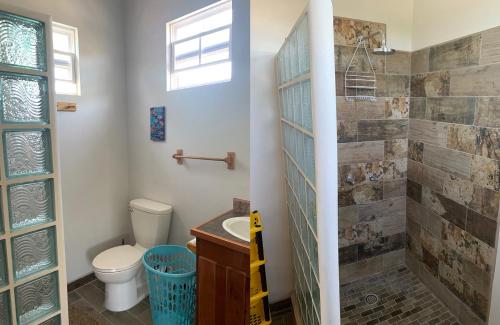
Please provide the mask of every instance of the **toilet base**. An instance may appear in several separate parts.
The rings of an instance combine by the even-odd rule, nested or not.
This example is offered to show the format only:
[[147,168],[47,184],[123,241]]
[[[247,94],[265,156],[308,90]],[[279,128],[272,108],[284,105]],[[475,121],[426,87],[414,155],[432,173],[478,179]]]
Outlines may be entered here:
[[142,268],[136,276],[127,282],[121,283],[105,283],[105,300],[104,305],[107,310],[114,312],[119,312],[128,310],[136,305],[144,299],[147,295],[147,286],[144,271]]

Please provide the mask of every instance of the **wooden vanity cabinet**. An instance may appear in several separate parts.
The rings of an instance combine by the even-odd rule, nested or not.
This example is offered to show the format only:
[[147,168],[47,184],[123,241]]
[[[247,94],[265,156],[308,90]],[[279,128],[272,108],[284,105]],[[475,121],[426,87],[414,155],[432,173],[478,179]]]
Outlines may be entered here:
[[249,269],[249,255],[243,253],[235,250],[230,247],[223,246],[197,237],[196,247],[197,257],[197,324],[202,325],[245,325],[249,324],[249,285],[250,278]]

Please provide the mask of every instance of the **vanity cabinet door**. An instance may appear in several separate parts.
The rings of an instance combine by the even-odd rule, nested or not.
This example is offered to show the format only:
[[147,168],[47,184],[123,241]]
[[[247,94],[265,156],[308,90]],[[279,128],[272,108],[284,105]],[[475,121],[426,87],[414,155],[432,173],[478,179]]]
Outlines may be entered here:
[[249,325],[249,255],[244,254],[199,238],[198,237],[196,246],[197,252],[197,324],[202,325]]

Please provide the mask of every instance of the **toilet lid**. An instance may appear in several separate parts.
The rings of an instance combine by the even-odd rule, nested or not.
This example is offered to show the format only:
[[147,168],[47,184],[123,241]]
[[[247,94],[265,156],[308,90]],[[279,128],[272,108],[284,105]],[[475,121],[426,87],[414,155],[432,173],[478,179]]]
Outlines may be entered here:
[[94,268],[102,272],[117,272],[126,270],[131,268],[135,266],[140,262],[144,252],[139,249],[129,245],[122,245],[107,250],[101,253],[95,257],[92,263]]

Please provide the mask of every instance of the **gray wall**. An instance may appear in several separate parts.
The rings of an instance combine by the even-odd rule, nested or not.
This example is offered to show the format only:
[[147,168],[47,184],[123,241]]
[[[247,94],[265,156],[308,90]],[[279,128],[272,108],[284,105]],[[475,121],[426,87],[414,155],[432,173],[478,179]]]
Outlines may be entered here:
[[[128,0],[126,18],[127,59],[127,84],[129,163],[129,174],[130,178],[129,197],[144,197],[173,204],[174,213],[169,242],[183,244],[190,238],[190,228],[232,208],[232,197],[248,198],[249,194],[249,40],[249,0],[234,0],[233,49],[233,77],[232,82],[170,92],[166,93],[166,56],[165,23],[214,2],[206,0],[150,0],[140,1]],[[154,143],[149,140],[149,107],[167,106],[167,130],[165,143]],[[204,161],[186,161],[182,167],[171,157],[177,148],[182,148],[187,155],[223,156],[229,151],[235,151],[237,156],[236,170],[229,171],[224,164]]]
[[55,21],[75,26],[79,29],[81,63],[81,79],[82,97],[58,96],[58,100],[75,101],[78,105],[77,113],[58,113],[57,121],[60,150],[66,255],[68,282],[92,272],[91,261],[95,254],[105,248],[120,243],[121,239],[129,230],[127,212],[128,186],[128,171],[126,135],[125,74],[124,53],[123,10],[120,0],[48,0],[44,1],[30,0],[0,0],[0,2],[51,15]]

